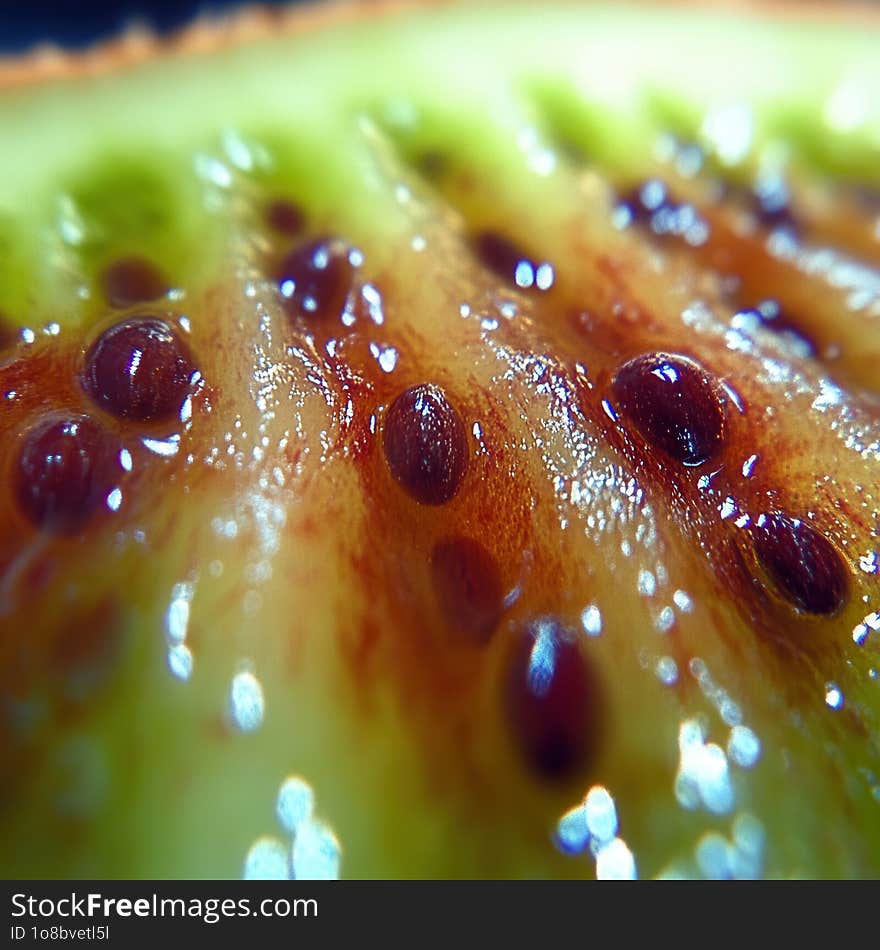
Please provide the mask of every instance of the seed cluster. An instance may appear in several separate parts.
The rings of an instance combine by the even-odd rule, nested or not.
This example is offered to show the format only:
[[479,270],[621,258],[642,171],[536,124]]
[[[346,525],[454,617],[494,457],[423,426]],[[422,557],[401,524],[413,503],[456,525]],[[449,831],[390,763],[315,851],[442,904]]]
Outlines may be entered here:
[[[57,406],[27,429],[17,450],[16,487],[19,508],[29,522],[49,534],[68,535],[81,531],[102,511],[115,510],[114,494],[126,476],[121,426],[150,429],[178,421],[200,375],[174,315],[156,304],[169,291],[160,268],[144,258],[129,255],[110,262],[99,277],[109,307],[119,311],[85,350],[79,370],[81,388],[91,407]],[[307,235],[309,222],[298,204],[279,198],[264,207],[264,227],[285,246],[265,263],[290,331],[335,357],[368,349],[385,376],[384,400],[347,365],[344,388],[355,416],[364,409],[352,402],[352,393],[371,393],[384,483],[416,525],[431,512],[454,511],[486,489],[474,468],[467,395],[408,369],[410,386],[395,384],[398,353],[348,333],[363,309],[381,312],[381,294],[361,278],[363,255],[340,237]],[[508,621],[510,639],[500,704],[515,748],[528,768],[542,779],[553,780],[581,774],[596,758],[606,711],[599,676],[585,648],[562,615],[532,615]],[[691,356],[654,349],[619,360],[606,386],[608,413],[642,463],[684,475],[726,465],[732,410],[723,382]],[[427,532],[422,553],[435,612],[458,647],[480,652],[496,640],[511,601],[497,547],[479,536],[479,525],[469,521],[467,530]],[[799,613],[834,615],[848,596],[846,566],[834,545],[813,526],[774,509],[751,523],[745,533],[759,582]],[[468,239],[477,262],[513,290],[543,293],[554,288],[555,270],[496,231],[481,230]],[[657,182],[645,184],[621,204],[633,223],[686,239],[700,223]],[[770,322],[765,310],[755,311],[755,320]]]
[[[82,529],[102,511],[117,511],[121,500],[120,485],[128,470],[119,422],[144,426],[177,420],[198,376],[190,350],[170,323],[171,315],[144,311],[113,323],[103,330],[86,351],[80,369],[80,384],[94,411],[82,412],[79,407],[57,406],[25,429],[18,448],[15,479],[20,511],[33,525],[51,534],[70,534]],[[108,267],[104,274],[104,285],[109,304],[119,306],[160,295],[164,287],[153,264],[139,259],[123,258]]]

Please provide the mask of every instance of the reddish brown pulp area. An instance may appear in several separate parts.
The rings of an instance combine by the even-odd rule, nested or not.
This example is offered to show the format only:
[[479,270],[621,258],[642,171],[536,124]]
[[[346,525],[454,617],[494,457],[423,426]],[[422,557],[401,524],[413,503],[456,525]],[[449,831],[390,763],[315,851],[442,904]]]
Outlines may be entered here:
[[[793,260],[768,252],[771,237],[823,247],[830,246],[873,268],[880,264],[880,247],[872,221],[875,216],[849,187],[837,186],[832,200],[826,194],[821,211],[807,201],[796,205],[786,186],[778,184],[770,196],[708,175],[687,178],[670,171],[668,181],[656,178],[625,188],[616,206],[647,239],[671,255],[687,258],[723,280],[722,300],[733,309],[754,315],[764,328],[799,341],[809,355],[819,357],[840,380],[876,392],[875,374],[868,359],[862,356],[864,338],[857,321],[839,320],[845,297],[820,279],[808,278]],[[693,224],[704,229],[703,236],[694,238]]]
[[[348,375],[359,381],[347,394],[366,397],[370,409],[361,411],[360,445],[369,445],[367,415],[384,435],[384,466],[371,462],[362,470],[363,492],[377,514],[368,532],[372,544],[389,552],[381,559],[364,554],[356,568],[368,587],[389,591],[403,636],[395,644],[395,662],[406,668],[402,654],[413,652],[412,689],[424,690],[423,651],[412,646],[424,640],[426,594],[423,567],[431,537],[442,537],[433,546],[429,587],[446,606],[439,611],[450,634],[471,631],[479,641],[488,640],[504,614],[520,617],[524,637],[534,627],[527,611],[506,611],[497,578],[510,578],[510,558],[498,554],[497,538],[506,534],[514,552],[539,550],[522,485],[511,485],[509,474],[482,469],[479,474],[460,471],[462,440],[471,420],[487,416],[473,407],[480,387],[465,386],[457,378],[448,389],[438,386],[431,371],[417,373],[424,357],[409,350],[403,362],[413,378],[384,379],[367,359]],[[667,366],[677,368],[681,385],[668,404],[650,384],[655,378],[650,370],[627,377],[627,368],[663,358],[652,352],[633,359],[597,388],[621,407],[621,419],[613,425],[599,415],[597,395],[580,385],[575,371],[568,380],[581,409],[643,471],[654,470],[647,480],[703,511],[704,522],[716,536],[719,557],[730,540],[725,526],[718,527],[717,502],[694,491],[697,479],[687,472],[732,451],[728,441],[745,442],[746,419],[738,419],[729,432],[727,413],[745,413],[741,399],[736,409],[720,380],[688,356],[666,355]],[[824,538],[816,558],[804,558],[801,545],[785,545],[771,552],[765,532],[737,530],[733,544],[748,551],[736,576],[722,579],[759,602],[768,626],[795,625],[794,615],[835,613],[844,604],[848,572],[839,553]],[[476,252],[483,263],[510,284],[517,283],[516,267],[525,260],[534,275],[538,265],[504,236],[481,233],[476,240]],[[753,488],[745,475],[735,490],[744,507],[756,512],[782,501],[759,480]],[[472,533],[444,539],[434,511],[419,511],[413,538],[405,526],[413,524],[412,502],[430,509],[441,505],[444,526],[465,523]],[[328,313],[296,311],[316,335],[316,350],[339,329],[323,323]],[[367,623],[355,652],[360,676],[381,633]],[[522,749],[536,772],[549,774],[557,771],[542,754],[520,735]],[[439,673],[444,663],[432,653],[433,685],[444,696],[457,684]],[[503,530],[472,535],[476,526],[497,523],[499,510],[511,517]],[[483,519],[471,515],[475,495],[491,501]],[[416,401],[427,392],[433,392],[440,409],[419,409]],[[326,298],[336,300],[329,315],[335,319],[341,294],[332,278]],[[543,573],[557,560],[551,552],[540,552]],[[305,259],[311,261],[323,243],[305,246]],[[582,741],[597,742],[595,733],[583,723]],[[388,474],[397,481],[404,494],[388,492]],[[505,425],[500,420],[494,434],[506,443]],[[578,654],[584,680],[590,680],[584,655]],[[770,512],[781,526],[794,523],[779,513]],[[805,599],[800,592],[815,584],[817,595]],[[406,405],[406,421],[401,421],[400,404]],[[526,728],[512,716],[516,732]],[[591,715],[598,715],[598,701],[591,705]],[[444,650],[455,652],[440,635]],[[542,614],[535,602],[533,618]]]
[[[602,737],[603,691],[586,651],[571,633],[579,605],[565,596],[571,573],[552,528],[553,496],[507,451],[515,436],[495,396],[460,366],[444,367],[414,335],[396,339],[400,370],[382,373],[360,326],[370,320],[359,256],[340,238],[307,234],[306,214],[285,198],[266,206],[266,224],[282,246],[266,267],[276,283],[292,340],[307,348],[335,391],[342,447],[355,464],[364,502],[366,544],[353,551],[340,544],[359,584],[383,597],[397,627],[390,645],[404,703],[427,721],[453,697],[474,695],[486,670],[485,649],[504,625],[515,631],[506,654],[502,705],[518,753],[532,772],[544,779],[577,777],[594,759]],[[469,242],[479,262],[514,292],[528,294],[534,305],[534,323],[504,329],[510,344],[533,353],[536,337],[559,343],[555,368],[570,398],[569,411],[601,435],[706,550],[720,590],[738,606],[760,636],[771,628],[787,649],[837,659],[836,648],[821,637],[803,639],[803,623],[841,611],[848,597],[851,571],[825,530],[832,515],[820,511],[808,525],[805,511],[788,509],[785,491],[759,463],[755,474],[739,474],[757,440],[752,408],[726,386],[734,360],[714,366],[700,354],[661,344],[662,331],[614,261],[594,253],[594,265],[615,305],[586,314],[551,281],[536,280],[543,262],[504,235],[481,230]],[[109,316],[87,347],[44,343],[0,366],[2,392],[15,392],[6,414],[5,465],[18,489],[3,511],[0,567],[7,581],[20,548],[42,530],[48,549],[114,515],[105,504],[117,478],[126,498],[166,463],[142,452],[127,472],[118,452],[158,425],[180,429],[180,408],[197,390],[200,361],[174,323],[175,315],[154,304],[168,289],[164,278],[150,262],[126,257],[108,266],[101,277],[109,306],[126,310]],[[735,238],[712,218],[708,243],[693,255],[755,274],[739,289],[762,295],[785,269],[768,259],[758,240]],[[365,616],[357,634],[345,645],[357,677],[368,678],[381,667],[383,636],[376,620]],[[750,519],[746,527],[718,517],[718,502],[729,495]],[[450,736],[466,731],[469,703],[461,701],[451,713]],[[481,452],[471,431],[477,419],[483,431]],[[589,377],[580,364],[584,350],[592,357]],[[659,211],[639,202],[635,218]],[[812,339],[818,316],[802,331]]]
[[[5,751],[1,764],[5,793],[12,794],[35,759],[45,753],[52,728],[71,725],[108,693],[127,632],[125,592],[113,586],[114,564],[113,532],[152,517],[151,510],[180,469],[180,460],[158,457],[143,441],[177,435],[185,428],[178,415],[189,397],[198,416],[210,392],[195,375],[181,330],[170,323],[176,316],[168,311],[137,308],[109,317],[83,342],[62,333],[62,339],[40,339],[13,353],[0,372],[0,386],[5,398],[0,469],[9,488],[0,509],[0,690],[5,698],[0,723]],[[102,573],[92,569],[95,559],[104,561],[110,590],[93,580]],[[113,350],[110,360],[94,358],[104,342]],[[46,718],[32,721],[32,708],[45,708]],[[85,588],[70,573],[94,578]]]

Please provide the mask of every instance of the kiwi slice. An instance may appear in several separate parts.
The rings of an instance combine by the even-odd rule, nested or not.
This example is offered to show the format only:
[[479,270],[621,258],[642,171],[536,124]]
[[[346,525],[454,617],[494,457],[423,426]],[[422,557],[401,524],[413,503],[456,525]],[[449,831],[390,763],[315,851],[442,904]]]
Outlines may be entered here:
[[0,870],[5,876],[248,877],[855,877],[880,875],[880,398],[880,91],[876,15],[733,14],[561,4],[416,9],[326,8],[198,25],[171,43],[124,41],[90,54],[5,63],[0,69],[0,467]]

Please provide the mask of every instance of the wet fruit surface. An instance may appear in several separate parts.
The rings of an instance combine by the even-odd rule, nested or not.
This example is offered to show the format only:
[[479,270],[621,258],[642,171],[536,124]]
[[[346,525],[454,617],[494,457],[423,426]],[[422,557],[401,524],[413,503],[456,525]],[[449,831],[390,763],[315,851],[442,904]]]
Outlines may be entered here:
[[[288,37],[275,20],[252,43],[163,58],[106,75],[99,56],[79,82],[31,85],[0,67],[0,447],[0,864],[8,876],[134,877],[871,877],[880,873],[880,451],[878,222],[876,36],[867,29],[691,17],[698,15],[561,8],[455,12],[454,8]],[[744,68],[723,71],[734,49]]]

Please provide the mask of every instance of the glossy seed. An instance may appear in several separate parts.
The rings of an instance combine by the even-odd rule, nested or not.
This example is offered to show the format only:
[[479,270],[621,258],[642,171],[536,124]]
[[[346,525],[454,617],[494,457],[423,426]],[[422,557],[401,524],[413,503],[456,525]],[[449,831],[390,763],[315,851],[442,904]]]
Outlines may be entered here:
[[293,202],[283,199],[277,199],[270,202],[265,208],[265,219],[268,226],[275,232],[288,236],[295,236],[301,232],[305,223],[305,215],[301,208]]
[[725,408],[716,383],[700,365],[685,356],[654,353],[631,359],[621,367],[614,379],[612,389],[618,408],[645,440],[686,466],[697,466],[716,455],[722,447],[726,427]]
[[479,541],[461,536],[443,539],[434,547],[431,558],[432,581],[438,605],[448,627],[453,631],[465,634],[468,639],[479,644],[488,642],[501,616],[503,609],[503,590],[498,564],[490,552]]
[[352,251],[347,245],[336,239],[316,241],[293,251],[284,258],[276,273],[276,279],[285,309],[290,315],[308,318],[337,318],[342,315],[353,284],[356,269],[352,261]]
[[100,280],[105,299],[113,307],[122,308],[159,299],[167,294],[169,286],[158,268],[150,261],[141,257],[131,256],[116,260],[103,271]]
[[140,317],[124,321],[109,328],[96,340],[86,357],[83,381],[86,392],[99,406],[118,418],[146,422],[168,421],[178,417],[189,392],[195,370],[189,350],[176,331],[164,320],[148,317]]
[[37,425],[26,434],[19,450],[16,471],[16,492],[20,509],[30,522],[41,529],[58,534],[72,533],[84,526],[100,508],[108,506],[108,498],[117,486],[122,473],[119,461],[119,441],[89,416],[52,417]]
[[492,231],[478,233],[473,239],[473,245],[476,255],[484,266],[509,283],[522,289],[536,288],[540,290],[547,290],[553,284],[554,274],[551,264],[535,262],[520,248],[507,238]]
[[420,384],[407,390],[397,397],[390,407],[385,421],[383,447],[388,466],[394,478],[414,500],[426,505],[441,505],[450,501],[458,492],[468,465],[468,441],[464,425],[459,415],[450,403],[443,389],[433,384]]
[[542,618],[529,625],[519,635],[508,671],[505,700],[507,718],[514,742],[526,762],[539,776],[549,779],[570,777],[586,768],[595,756],[599,722],[599,699],[596,678],[581,651],[576,635],[553,618]]
[[844,604],[847,591],[847,579],[845,566],[835,547],[818,531],[805,522],[790,518],[780,513],[771,513],[759,516],[751,532],[755,553],[761,565],[778,590],[795,607],[806,612],[819,615],[835,614]]

